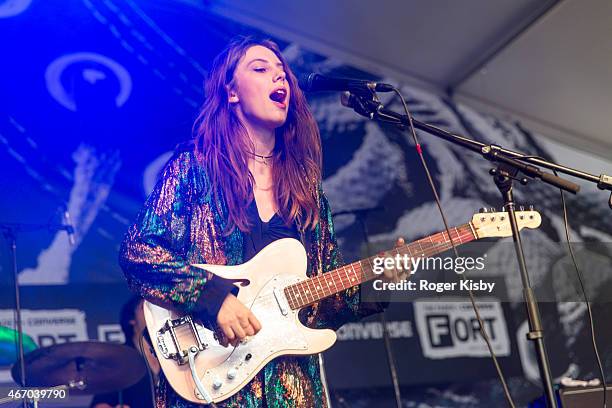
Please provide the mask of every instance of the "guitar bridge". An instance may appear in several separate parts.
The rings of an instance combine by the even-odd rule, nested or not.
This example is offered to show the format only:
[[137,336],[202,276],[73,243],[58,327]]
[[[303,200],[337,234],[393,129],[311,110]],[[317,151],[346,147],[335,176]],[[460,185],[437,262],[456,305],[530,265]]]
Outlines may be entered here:
[[157,333],[157,341],[161,354],[167,359],[174,359],[179,365],[183,365],[189,363],[189,349],[193,347],[197,347],[197,352],[202,351],[208,348],[208,344],[203,340],[198,331],[196,324],[190,316],[186,315],[175,319],[168,319],[161,329]]

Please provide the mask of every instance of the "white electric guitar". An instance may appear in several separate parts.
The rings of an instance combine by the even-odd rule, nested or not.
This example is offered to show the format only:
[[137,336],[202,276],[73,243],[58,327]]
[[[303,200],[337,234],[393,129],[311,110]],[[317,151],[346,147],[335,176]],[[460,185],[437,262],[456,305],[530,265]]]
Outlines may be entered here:
[[[195,403],[205,404],[220,402],[237,393],[271,360],[282,355],[309,355],[322,352],[335,344],[336,336],[334,330],[306,328],[297,317],[300,309],[349,288],[381,276],[374,273],[372,266],[373,257],[347,265],[327,273],[310,278],[306,277],[307,259],[305,249],[299,241],[288,238],[275,241],[263,249],[249,261],[241,265],[229,266],[199,264],[195,265],[220,277],[240,283],[238,299],[251,310],[263,326],[256,335],[246,339],[236,347],[224,347],[217,340],[213,332],[187,315],[180,315],[145,301],[144,309],[147,327],[163,371],[172,388],[185,399]],[[481,238],[511,236],[511,228],[506,211],[474,214],[471,222],[451,229],[453,240],[457,246]],[[451,249],[447,232],[441,232],[378,255],[394,257],[398,254],[413,257],[428,257]],[[518,228],[537,228],[542,223],[539,213],[531,210],[516,212]]]

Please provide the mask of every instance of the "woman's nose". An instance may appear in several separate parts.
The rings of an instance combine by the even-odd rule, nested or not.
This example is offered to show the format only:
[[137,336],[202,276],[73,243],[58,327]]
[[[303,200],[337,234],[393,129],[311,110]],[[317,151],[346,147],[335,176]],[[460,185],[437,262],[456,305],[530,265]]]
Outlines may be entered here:
[[286,73],[283,71],[279,71],[281,72],[278,72],[275,78],[275,82],[280,80],[283,81],[286,79]]

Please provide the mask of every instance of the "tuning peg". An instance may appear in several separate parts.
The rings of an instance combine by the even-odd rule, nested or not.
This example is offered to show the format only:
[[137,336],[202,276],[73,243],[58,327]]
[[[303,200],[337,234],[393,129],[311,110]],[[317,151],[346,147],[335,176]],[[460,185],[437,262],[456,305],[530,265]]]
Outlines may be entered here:
[[495,207],[491,207],[490,210],[490,212],[496,212],[496,208]]
[[522,211],[524,211],[524,206],[520,205],[522,206],[519,206],[519,210]]
[[533,205],[529,205],[529,211],[534,211],[534,206]]
[[487,213],[488,211],[488,209],[484,207],[483,207],[479,209],[479,213]]

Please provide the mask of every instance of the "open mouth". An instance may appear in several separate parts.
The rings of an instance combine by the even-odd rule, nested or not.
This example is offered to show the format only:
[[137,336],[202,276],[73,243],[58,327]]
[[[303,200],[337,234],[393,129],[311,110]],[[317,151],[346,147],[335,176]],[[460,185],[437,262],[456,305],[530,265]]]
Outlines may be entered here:
[[280,104],[284,104],[285,101],[287,97],[287,91],[283,88],[279,88],[275,90],[269,96],[271,100]]

